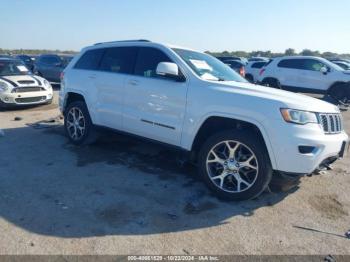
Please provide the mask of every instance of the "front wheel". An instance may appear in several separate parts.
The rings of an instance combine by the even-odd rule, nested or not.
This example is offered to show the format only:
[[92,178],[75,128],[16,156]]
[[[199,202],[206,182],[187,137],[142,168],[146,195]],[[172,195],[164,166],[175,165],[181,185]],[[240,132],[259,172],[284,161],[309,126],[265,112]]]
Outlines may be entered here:
[[327,91],[328,95],[337,101],[346,101],[350,100],[350,83],[339,83],[334,85]]
[[263,142],[256,134],[249,132],[238,130],[230,130],[218,133],[209,138],[202,147],[199,153],[199,161],[198,166],[200,175],[208,187],[213,191],[215,195],[222,199],[229,200],[245,200],[254,198],[261,194],[267,187],[272,177],[272,168],[268,154]]

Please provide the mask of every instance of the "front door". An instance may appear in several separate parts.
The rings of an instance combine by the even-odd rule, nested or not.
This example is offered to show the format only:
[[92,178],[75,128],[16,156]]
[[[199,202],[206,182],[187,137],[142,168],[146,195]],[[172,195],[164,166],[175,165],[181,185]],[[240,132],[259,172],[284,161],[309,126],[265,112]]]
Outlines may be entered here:
[[157,65],[161,62],[173,62],[163,51],[155,48],[145,47],[140,47],[139,49],[133,76],[127,77],[125,91],[123,115],[123,129],[131,133],[170,144],[176,145],[180,145],[182,127],[186,108],[187,82],[179,82],[173,79],[163,77],[156,74]]

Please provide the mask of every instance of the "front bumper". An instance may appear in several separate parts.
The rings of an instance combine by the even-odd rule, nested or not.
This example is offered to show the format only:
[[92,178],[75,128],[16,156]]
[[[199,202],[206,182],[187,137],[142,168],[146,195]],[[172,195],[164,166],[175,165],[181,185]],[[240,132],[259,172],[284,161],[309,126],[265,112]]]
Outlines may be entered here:
[[[320,168],[324,164],[335,160],[341,157],[341,152],[346,152],[349,142],[349,137],[344,131],[337,134],[325,134],[319,124],[296,125],[287,123],[277,120],[269,126],[276,127],[269,129],[269,134],[272,134],[270,138],[276,164],[275,170],[276,170],[288,173],[303,174],[309,174]],[[306,152],[301,152],[300,147],[305,147],[313,149]],[[276,128],[277,125],[280,128]]]
[[22,106],[29,105],[44,104],[50,102],[53,98],[53,94],[52,90],[48,90],[46,91],[29,92],[19,93],[0,93],[0,107],[7,107]]

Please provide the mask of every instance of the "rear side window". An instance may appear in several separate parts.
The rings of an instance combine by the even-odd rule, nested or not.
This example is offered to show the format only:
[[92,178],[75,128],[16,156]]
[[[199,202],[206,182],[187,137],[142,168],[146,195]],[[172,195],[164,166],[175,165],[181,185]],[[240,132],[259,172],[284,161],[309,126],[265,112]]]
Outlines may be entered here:
[[303,69],[303,60],[301,59],[284,59],[286,60],[282,60],[278,63],[278,67],[284,68],[297,69]]
[[135,75],[137,75],[147,77],[161,77],[156,74],[156,69],[159,63],[162,62],[172,62],[170,58],[160,50],[159,50],[155,48],[141,47],[139,51],[136,63],[135,71]]
[[113,48],[109,48],[105,49],[105,52],[102,59],[99,69],[103,71],[118,73],[132,74],[133,72],[135,62],[137,54],[137,48],[135,47],[115,47]]
[[259,69],[262,68],[265,64],[266,66],[266,62],[257,62],[251,65],[253,66],[250,67]]
[[74,68],[79,69],[92,70],[96,70],[98,67],[102,57],[104,50],[102,49],[96,49],[94,50],[90,50],[84,53],[82,57],[79,59]]

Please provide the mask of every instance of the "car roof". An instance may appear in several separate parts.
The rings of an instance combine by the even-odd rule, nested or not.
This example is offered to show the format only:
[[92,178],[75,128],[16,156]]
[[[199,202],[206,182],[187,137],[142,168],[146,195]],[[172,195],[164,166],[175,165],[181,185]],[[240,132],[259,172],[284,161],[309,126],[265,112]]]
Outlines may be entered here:
[[0,55],[0,60],[3,61],[18,61],[20,60],[14,57],[1,57]]
[[114,41],[97,43],[93,45],[83,48],[82,51],[91,49],[104,48],[110,47],[125,46],[130,46],[134,45],[137,46],[141,46],[148,47],[146,46],[153,47],[164,47],[172,49],[182,49],[192,51],[196,51],[189,48],[181,46],[171,44],[154,42],[148,40],[144,40],[140,39],[142,40],[128,40]]

